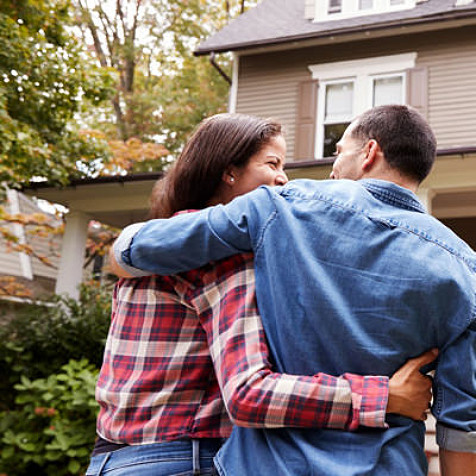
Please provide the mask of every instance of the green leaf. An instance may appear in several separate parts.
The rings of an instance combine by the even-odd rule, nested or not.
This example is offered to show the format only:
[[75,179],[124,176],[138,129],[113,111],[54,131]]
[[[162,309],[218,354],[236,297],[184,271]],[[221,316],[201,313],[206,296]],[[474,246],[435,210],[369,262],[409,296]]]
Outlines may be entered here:
[[68,465],[68,469],[72,474],[76,474],[80,471],[81,467],[81,466],[79,462],[75,460],[71,460]]
[[2,459],[9,459],[14,455],[15,451],[15,450],[13,446],[10,446],[6,447],[2,450],[1,455]]

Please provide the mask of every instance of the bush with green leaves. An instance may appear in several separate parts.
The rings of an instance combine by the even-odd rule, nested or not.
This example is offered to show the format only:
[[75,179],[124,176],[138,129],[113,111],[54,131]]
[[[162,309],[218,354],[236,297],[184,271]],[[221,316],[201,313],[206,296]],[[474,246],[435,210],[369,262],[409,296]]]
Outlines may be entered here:
[[96,415],[99,408],[94,398],[95,383],[101,364],[111,316],[111,289],[88,285],[82,287],[79,301],[57,296],[42,304],[25,306],[16,316],[0,327],[0,440],[0,473],[11,476],[76,475],[83,474],[94,444]]
[[15,385],[16,394],[14,410],[0,413],[0,432],[1,438],[0,471],[9,475],[34,475],[39,476],[55,474],[59,476],[84,474],[94,441],[96,416],[99,407],[94,399],[95,385],[99,370],[85,359],[78,361],[72,360],[56,374],[32,381],[25,377],[21,377],[21,383]]
[[111,289],[85,284],[81,289],[79,301],[64,297],[55,296],[42,305],[27,305],[10,321],[0,328],[0,375],[0,410],[11,407],[12,401],[11,388],[24,376],[31,380],[48,376],[57,373],[63,365],[72,360],[88,359],[90,363],[99,368],[102,362],[104,347],[110,322],[111,308]]

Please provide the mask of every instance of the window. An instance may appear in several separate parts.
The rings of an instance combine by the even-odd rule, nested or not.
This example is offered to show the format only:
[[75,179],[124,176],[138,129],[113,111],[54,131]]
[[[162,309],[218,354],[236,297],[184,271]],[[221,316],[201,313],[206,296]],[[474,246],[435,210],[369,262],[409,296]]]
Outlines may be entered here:
[[414,8],[417,0],[315,0],[314,11],[314,21],[321,21],[336,20],[364,15],[377,14],[401,10]]
[[[359,10],[368,10],[373,8],[373,0],[359,0]],[[391,1],[393,0],[389,0]]]
[[342,0],[329,0],[328,9],[328,14],[340,13],[342,9]]
[[324,85],[325,89],[325,107],[323,123],[324,132],[323,139],[323,156],[327,157],[332,155],[335,149],[335,145],[345,130],[347,126],[351,121],[353,116],[353,109],[354,81],[344,81],[342,82],[329,82]]
[[372,79],[372,102],[371,107],[387,104],[398,104],[403,102],[404,98],[403,84],[404,80],[403,74],[396,75],[392,75],[380,77],[376,77]]
[[329,157],[334,153],[336,144],[353,118],[370,107],[388,104],[405,104],[406,96],[406,70],[415,67],[416,53],[404,54],[342,62],[313,65],[309,67],[313,78],[319,80],[319,88],[317,104],[317,125],[315,151],[315,157]]

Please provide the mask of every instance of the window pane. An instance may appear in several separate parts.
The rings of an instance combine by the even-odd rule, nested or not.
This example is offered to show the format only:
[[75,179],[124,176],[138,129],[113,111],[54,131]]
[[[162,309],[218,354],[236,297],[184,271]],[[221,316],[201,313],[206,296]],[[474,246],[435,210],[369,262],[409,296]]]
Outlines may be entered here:
[[324,126],[324,140],[323,157],[331,157],[334,153],[336,149],[336,143],[339,141],[350,122],[345,123],[328,125]]
[[326,85],[325,116],[325,123],[350,121],[353,114],[353,82],[349,82],[345,83],[331,84]]
[[371,9],[373,6],[373,0],[359,0],[359,9],[362,10]]
[[341,12],[342,8],[342,0],[329,0],[328,13],[337,13]]
[[403,104],[403,76],[395,76],[386,78],[374,79],[373,86],[373,106],[377,106],[387,104]]

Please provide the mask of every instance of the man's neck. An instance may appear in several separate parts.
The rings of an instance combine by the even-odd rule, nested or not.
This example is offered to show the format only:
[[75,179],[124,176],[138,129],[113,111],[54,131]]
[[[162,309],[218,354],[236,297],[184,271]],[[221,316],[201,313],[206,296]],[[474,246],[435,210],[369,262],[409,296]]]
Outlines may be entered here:
[[418,188],[419,184],[414,180],[402,175],[398,172],[393,170],[388,170],[382,171],[382,170],[377,173],[373,174],[372,172],[363,175],[361,179],[375,179],[382,180],[394,183],[413,192],[413,193],[417,193]]

